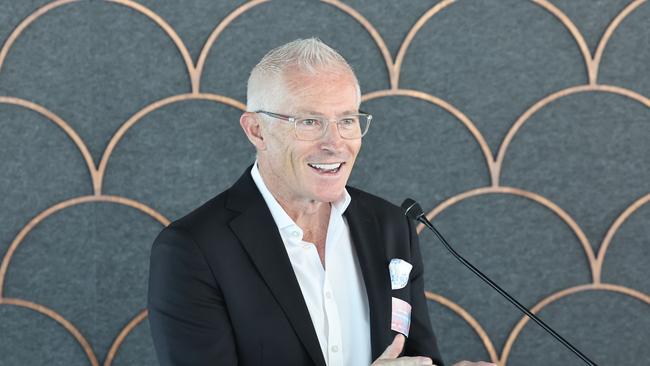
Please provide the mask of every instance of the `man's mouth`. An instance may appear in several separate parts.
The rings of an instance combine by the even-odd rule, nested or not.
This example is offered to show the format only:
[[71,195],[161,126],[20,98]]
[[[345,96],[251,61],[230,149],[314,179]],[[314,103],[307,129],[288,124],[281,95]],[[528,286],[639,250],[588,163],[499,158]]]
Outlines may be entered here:
[[344,163],[340,162],[336,163],[308,163],[309,166],[320,173],[334,174],[338,172]]

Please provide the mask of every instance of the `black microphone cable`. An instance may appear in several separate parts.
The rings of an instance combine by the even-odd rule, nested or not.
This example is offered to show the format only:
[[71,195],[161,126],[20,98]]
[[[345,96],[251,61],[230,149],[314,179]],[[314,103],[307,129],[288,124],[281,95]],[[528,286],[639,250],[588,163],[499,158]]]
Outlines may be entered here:
[[598,366],[578,349],[565,339],[549,326],[495,283],[454,250],[440,233],[431,223],[426,217],[420,205],[413,199],[408,198],[402,203],[401,207],[404,211],[406,216],[423,224],[433,232],[451,254],[455,257],[464,265],[485,282],[531,319],[581,359],[588,365],[593,366]]

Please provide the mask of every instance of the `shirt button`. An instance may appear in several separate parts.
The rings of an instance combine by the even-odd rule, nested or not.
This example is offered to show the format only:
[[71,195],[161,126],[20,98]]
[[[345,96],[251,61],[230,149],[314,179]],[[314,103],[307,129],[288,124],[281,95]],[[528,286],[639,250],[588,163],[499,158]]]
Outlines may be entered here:
[[298,231],[293,231],[292,234],[292,236],[297,237],[300,235]]
[[329,291],[325,293],[325,295],[327,299],[331,299],[332,298],[331,291],[330,293]]
[[332,352],[336,353],[337,351],[338,353],[338,347],[337,345],[333,345],[331,348]]

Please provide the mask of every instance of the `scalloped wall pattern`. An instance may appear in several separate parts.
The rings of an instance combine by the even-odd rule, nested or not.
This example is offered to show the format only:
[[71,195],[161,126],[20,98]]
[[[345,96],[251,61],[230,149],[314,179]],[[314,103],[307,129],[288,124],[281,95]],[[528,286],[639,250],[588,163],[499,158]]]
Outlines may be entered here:
[[[255,157],[236,121],[245,106],[245,81],[252,66],[269,48],[300,37],[316,36],[341,51],[357,71],[362,89],[362,106],[376,116],[350,183],[399,203],[407,195],[422,201],[430,218],[465,255],[601,365],[640,364],[650,359],[647,341],[650,337],[650,240],[648,234],[650,191],[650,81],[649,6],[646,0],[621,1],[615,14],[613,3],[551,0],[443,0],[431,3],[358,0],[307,2],[253,0],[241,2],[124,0],[89,1],[71,0],[14,2],[0,0],[0,165],[3,202],[0,221],[0,329],[10,336],[0,341],[0,365],[155,365],[142,288],[147,264],[141,257],[154,238],[150,234],[229,186]],[[419,227],[426,269],[426,296],[443,355],[449,363],[465,358],[490,360],[502,366],[547,364],[580,365],[576,359],[471,276]]]

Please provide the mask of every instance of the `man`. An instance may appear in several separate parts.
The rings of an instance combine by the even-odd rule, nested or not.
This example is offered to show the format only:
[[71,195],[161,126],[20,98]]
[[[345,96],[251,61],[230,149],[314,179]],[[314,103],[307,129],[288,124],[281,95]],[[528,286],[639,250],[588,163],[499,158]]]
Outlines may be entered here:
[[353,366],[380,365],[442,365],[428,315],[422,280],[422,261],[414,228],[397,206],[346,185],[371,117],[359,111],[360,91],[357,79],[346,61],[335,51],[316,39],[294,41],[269,52],[252,71],[248,82],[247,111],[239,118],[242,128],[257,152],[257,160],[232,187],[163,230],[154,243],[151,256],[149,299],[149,317],[156,351],[161,365],[348,365]]

